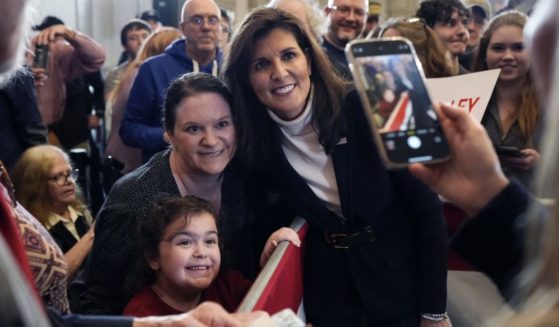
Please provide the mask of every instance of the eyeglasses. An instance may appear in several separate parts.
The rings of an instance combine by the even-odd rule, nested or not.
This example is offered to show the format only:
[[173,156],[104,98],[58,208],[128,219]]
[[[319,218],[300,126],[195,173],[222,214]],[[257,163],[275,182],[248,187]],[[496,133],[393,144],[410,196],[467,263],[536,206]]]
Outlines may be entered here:
[[360,19],[366,16],[367,15],[367,11],[363,9],[359,8],[352,8],[348,6],[337,6],[333,5],[335,6],[330,6],[329,8],[336,11],[340,14],[345,17],[349,16],[351,12],[353,12],[355,16],[355,17]]
[[75,170],[69,170],[47,178],[49,179],[47,180],[54,182],[57,186],[62,186],[68,183],[70,178],[72,182],[76,181],[79,175],[79,170],[77,169],[73,169]]
[[202,26],[207,20],[207,22],[210,26],[214,26],[218,24],[220,20],[217,16],[211,16],[207,17],[196,15],[198,16],[194,16],[187,19],[188,22],[196,26]]

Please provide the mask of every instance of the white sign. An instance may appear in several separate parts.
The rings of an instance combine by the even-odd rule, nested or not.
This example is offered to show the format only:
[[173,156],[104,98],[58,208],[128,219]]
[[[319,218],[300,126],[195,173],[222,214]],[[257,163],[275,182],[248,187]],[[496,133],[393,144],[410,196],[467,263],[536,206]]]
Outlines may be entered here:
[[435,78],[427,79],[427,87],[431,96],[435,102],[440,102],[445,103],[457,108],[461,108],[469,111],[479,123],[480,123],[486,109],[501,69],[495,69],[493,70],[485,71],[450,77],[442,78]]

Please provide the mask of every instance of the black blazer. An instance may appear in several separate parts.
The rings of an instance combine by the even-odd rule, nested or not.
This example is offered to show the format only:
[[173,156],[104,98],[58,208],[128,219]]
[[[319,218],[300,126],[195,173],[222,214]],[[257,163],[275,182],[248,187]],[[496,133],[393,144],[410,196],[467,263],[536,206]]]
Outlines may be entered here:
[[[435,194],[406,171],[387,171],[383,164],[374,144],[358,98],[354,91],[346,97],[343,107],[347,130],[334,149],[332,157],[344,219],[327,209],[306,183],[290,165],[281,148],[281,133],[278,127],[272,120],[268,119],[270,161],[266,163],[284,184],[282,197],[297,214],[307,220],[310,225],[306,243],[304,273],[304,299],[307,318],[311,322],[322,315],[334,312],[335,308],[345,301],[349,283],[354,283],[358,294],[370,317],[380,321],[389,321],[403,319],[417,313],[445,313],[446,297],[446,228],[443,220],[440,202]],[[372,228],[375,238],[373,242],[358,243],[347,249],[337,249],[325,243],[324,232],[350,233],[364,230],[368,225]]]
[[529,215],[538,215],[543,219],[549,216],[549,211],[545,206],[535,202],[524,187],[517,181],[512,179],[510,184],[481,211],[474,217],[465,222],[451,242],[453,249],[487,275],[494,281],[505,298],[509,298],[514,295],[514,280],[522,269],[523,260],[525,256],[526,244],[525,239],[528,222],[526,211],[532,205]]
[[[61,249],[64,254],[71,249],[78,241],[74,236],[64,225],[62,221],[60,221],[48,230],[49,232],[58,245]],[[89,226],[85,219],[84,215],[80,215],[77,219],[75,223],[76,229],[80,238],[89,230]]]

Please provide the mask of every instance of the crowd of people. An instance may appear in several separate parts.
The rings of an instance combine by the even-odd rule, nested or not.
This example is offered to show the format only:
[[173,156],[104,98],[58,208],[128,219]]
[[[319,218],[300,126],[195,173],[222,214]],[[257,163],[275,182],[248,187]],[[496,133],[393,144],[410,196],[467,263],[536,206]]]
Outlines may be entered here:
[[[233,22],[233,15],[212,0],[185,0],[178,28],[163,26],[153,9],[125,23],[119,36],[123,50],[120,61],[102,80],[101,70],[107,55],[101,44],[50,15],[33,28],[37,34],[29,39],[31,0],[18,0],[0,4],[10,17],[0,24],[0,70],[0,264],[1,296],[7,304],[0,312],[0,320],[10,326],[244,326],[264,315],[234,313],[279,242],[287,241],[303,250],[304,314],[312,326],[451,327],[447,306],[447,251],[449,246],[492,280],[506,298],[513,298],[513,316],[501,316],[492,323],[508,326],[545,326],[558,324],[559,298],[557,228],[557,140],[559,70],[555,66],[559,53],[559,6],[555,0],[539,0],[536,9],[514,10],[514,0],[501,9],[485,0],[420,0],[414,17],[379,17],[379,3],[362,0],[330,0],[322,11],[313,0],[273,0]],[[500,68],[498,80],[480,125],[465,112],[440,103],[436,109],[451,152],[449,161],[435,164],[411,164],[408,169],[388,170],[373,140],[343,51],[351,40],[395,36],[410,39],[427,78],[447,77]],[[405,63],[382,62],[373,75],[379,113],[384,102],[394,102],[399,85],[413,96],[415,82],[407,77]],[[442,205],[462,210],[465,218],[459,232],[448,236]],[[309,226],[304,245],[288,224],[296,217],[304,218]],[[108,132],[108,141],[93,138],[92,128]]]

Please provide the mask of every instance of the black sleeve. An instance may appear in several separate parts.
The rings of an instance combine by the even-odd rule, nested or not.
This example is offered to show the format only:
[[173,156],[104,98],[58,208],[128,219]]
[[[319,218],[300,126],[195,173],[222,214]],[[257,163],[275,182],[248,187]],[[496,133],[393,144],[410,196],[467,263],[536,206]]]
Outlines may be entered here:
[[[517,275],[521,268],[525,250],[524,239],[526,228],[526,218],[524,214],[529,206],[533,202],[531,197],[520,183],[513,181],[475,217],[465,222],[451,242],[451,247],[472,264],[485,273],[494,281],[506,297],[506,290],[512,279]],[[539,210],[542,214],[546,211],[542,205]]]
[[13,118],[19,140],[27,148],[38,145],[47,143],[47,129],[42,120],[38,107],[34,91],[34,84],[32,74],[21,74],[16,82],[9,90],[13,104]]
[[63,316],[55,310],[51,308],[47,308],[47,312],[50,322],[53,327],[103,327],[107,326],[114,327],[131,327],[133,323],[133,318],[129,317],[115,316],[87,316],[71,314]]

